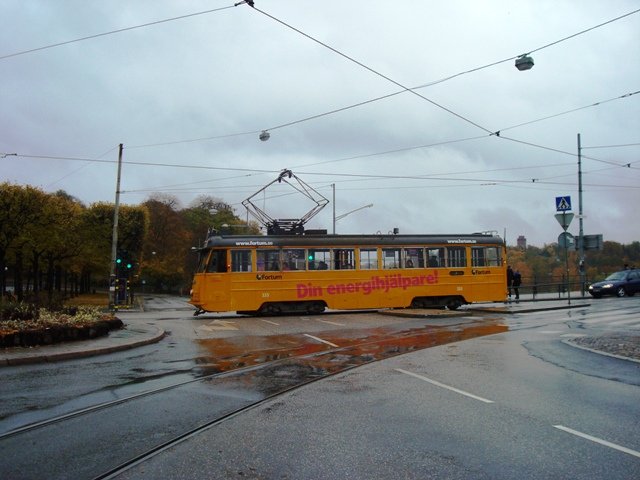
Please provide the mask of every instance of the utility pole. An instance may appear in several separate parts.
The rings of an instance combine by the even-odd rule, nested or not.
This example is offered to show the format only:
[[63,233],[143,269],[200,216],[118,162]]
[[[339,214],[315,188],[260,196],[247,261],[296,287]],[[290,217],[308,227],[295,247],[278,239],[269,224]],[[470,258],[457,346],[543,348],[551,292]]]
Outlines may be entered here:
[[333,212],[333,230],[332,232],[335,236],[336,230],[336,217],[335,198],[335,183],[331,185],[332,187],[333,196],[332,200]]
[[115,311],[116,309],[118,291],[116,291],[116,265],[117,255],[118,233],[119,204],[120,192],[121,173],[123,150],[123,144],[119,144],[119,149],[117,173],[117,179],[115,196],[114,217],[113,222],[112,241],[111,260],[109,282],[109,306],[110,310]]
[[586,269],[584,251],[584,242],[583,219],[583,206],[582,197],[583,193],[582,182],[581,157],[581,136],[579,132],[577,135],[578,161],[578,183],[579,205],[579,212],[578,216],[579,222],[579,239],[578,237],[579,252],[578,257],[581,286],[581,296],[585,297],[585,279]]

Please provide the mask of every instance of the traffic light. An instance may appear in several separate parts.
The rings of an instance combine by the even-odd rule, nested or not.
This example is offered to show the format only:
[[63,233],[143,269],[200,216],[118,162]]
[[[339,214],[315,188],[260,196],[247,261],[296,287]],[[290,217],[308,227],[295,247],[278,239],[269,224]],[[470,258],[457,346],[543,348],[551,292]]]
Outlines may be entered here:
[[129,272],[133,267],[134,263],[129,253],[123,250],[124,251],[118,251],[116,261],[116,268],[120,271]]

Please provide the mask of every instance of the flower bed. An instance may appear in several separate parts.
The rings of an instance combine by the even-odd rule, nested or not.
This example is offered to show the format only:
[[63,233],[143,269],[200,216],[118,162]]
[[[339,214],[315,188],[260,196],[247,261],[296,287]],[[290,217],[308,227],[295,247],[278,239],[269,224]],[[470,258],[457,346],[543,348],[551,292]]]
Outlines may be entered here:
[[57,312],[53,312],[43,309],[38,309],[26,304],[16,304],[4,307],[0,321],[0,348],[13,347],[29,347],[39,345],[47,345],[62,342],[89,339],[107,335],[110,330],[122,328],[123,322],[111,314],[106,314],[94,307],[76,307]]

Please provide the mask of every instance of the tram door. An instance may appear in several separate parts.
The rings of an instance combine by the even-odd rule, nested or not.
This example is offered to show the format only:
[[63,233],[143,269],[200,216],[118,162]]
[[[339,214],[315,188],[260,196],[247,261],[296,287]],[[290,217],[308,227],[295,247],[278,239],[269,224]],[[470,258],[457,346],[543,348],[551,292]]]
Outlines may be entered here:
[[229,310],[230,287],[229,276],[227,272],[227,253],[226,249],[213,249],[210,254],[206,266],[205,274],[201,286],[200,298],[204,305],[206,310],[219,311],[225,311]]

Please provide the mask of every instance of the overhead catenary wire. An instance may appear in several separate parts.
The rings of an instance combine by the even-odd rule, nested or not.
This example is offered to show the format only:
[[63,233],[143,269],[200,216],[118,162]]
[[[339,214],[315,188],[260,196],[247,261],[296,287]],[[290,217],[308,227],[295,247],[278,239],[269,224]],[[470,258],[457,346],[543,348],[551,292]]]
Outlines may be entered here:
[[[256,173],[277,173],[280,171],[265,169],[255,169],[231,167],[220,167],[200,165],[174,164],[170,163],[150,162],[126,161],[122,163],[133,165],[160,167],[187,168],[222,171],[238,171]],[[357,156],[352,156],[345,159],[337,159],[324,162],[319,162],[311,164],[299,165],[295,168],[300,168],[349,159],[365,158],[373,156],[399,152],[419,148],[424,148],[456,142],[482,138],[487,138],[482,136],[425,145],[405,148],[382,152],[366,154]],[[26,158],[59,160],[78,161],[98,163],[114,163],[114,160],[107,160],[96,158],[70,157],[59,156],[33,155],[13,153],[10,154],[6,153],[0,155],[5,157],[9,155]],[[515,142],[574,157],[578,157],[576,153],[544,146],[508,137],[504,137],[504,139]],[[614,167],[624,167],[638,170],[638,167],[632,166],[634,162],[621,164],[583,155],[582,158],[596,161],[610,165]],[[401,178],[430,178],[430,175],[423,176],[403,177]],[[364,178],[372,179],[372,175],[354,175]],[[394,178],[387,176],[380,176],[376,178]],[[501,182],[505,180],[490,180]],[[446,175],[455,175],[455,173],[450,173]],[[531,168],[535,168],[540,166],[532,166]],[[341,176],[335,173],[332,175]],[[481,181],[490,181],[485,179]]]
[[184,19],[212,13],[232,8],[237,5],[229,5],[231,6],[222,7],[183,15],[132,26],[113,30],[61,42],[51,44],[0,56],[0,61],[10,58],[62,46],[97,38],[116,34],[133,30]]
[[252,5],[252,9],[258,12],[305,37],[314,42],[324,47],[353,63],[378,76],[399,87],[408,92],[466,122],[490,134],[492,131],[464,116],[444,106],[408,87],[388,76],[365,64],[308,34],[299,29]]
[[614,148],[629,147],[636,146],[640,146],[640,143],[631,143],[629,144],[605,145],[599,146],[582,146],[581,149],[595,149]]
[[[144,26],[152,25],[157,23],[161,23],[165,21],[170,21],[175,19],[184,18],[214,11],[226,9],[232,7],[223,7],[225,8],[211,10],[204,12],[200,12],[193,14],[183,16],[165,20],[137,26],[112,32],[110,33],[116,33],[120,31],[124,31],[128,29],[137,28]],[[567,154],[575,156],[575,154],[571,152],[566,152],[535,144],[531,142],[526,142],[519,140],[511,138],[505,137],[500,137],[506,139],[527,145],[536,146],[540,148],[543,148],[560,153]],[[418,148],[426,148],[427,146],[418,146],[416,147],[409,147],[401,149],[390,150],[385,152],[376,153],[355,157],[349,157],[349,159],[354,158],[363,158],[367,156],[381,155],[393,153],[397,153],[401,151]],[[251,132],[245,132],[236,134],[216,136],[217,137],[205,137],[198,139],[186,140],[189,141],[198,141],[240,135],[245,135],[249,133],[255,133],[260,130],[256,130]],[[618,17],[615,19],[603,23],[591,28],[565,38],[565,39],[572,38],[576,36],[581,33],[588,31],[616,20],[640,11],[640,10],[636,10],[625,15]],[[579,110],[577,109],[569,111],[560,113],[550,117],[547,117],[511,127],[503,128],[502,131],[505,131],[510,128],[515,128],[518,126],[520,126],[550,118],[574,111]],[[558,44],[561,40],[559,41],[553,42],[537,49],[532,50],[531,52],[534,52],[552,45]],[[127,163],[143,165],[150,165],[157,166],[157,164],[150,163],[144,162],[127,162]],[[607,163],[613,166],[630,166],[630,164],[626,164],[622,165],[611,162],[602,161],[603,163]],[[465,141],[469,139],[461,139],[447,142],[443,142],[438,144],[448,143],[460,141]],[[600,103],[605,103],[603,102],[598,102],[598,103],[580,108],[585,108],[598,105]],[[163,145],[169,144],[186,142],[184,141],[180,141],[178,142],[167,142]],[[635,94],[640,92],[634,92],[617,98],[622,98],[626,96]],[[187,168],[203,168],[198,166],[187,166]],[[130,148],[141,148],[145,145],[141,145],[139,146],[128,147]],[[595,159],[590,157],[582,157],[585,158],[600,161],[599,159]],[[223,168],[219,167],[218,169],[223,170],[228,170],[228,168]],[[397,93],[403,93],[408,90],[403,90]],[[507,59],[496,63],[501,63],[510,59]],[[485,138],[485,135],[480,137],[473,137],[476,138]],[[478,69],[474,69],[471,70],[466,71],[468,72],[474,71]],[[265,171],[262,173],[271,173],[271,171]],[[599,148],[597,147],[582,147],[585,148]],[[178,167],[183,167],[180,165],[171,165]],[[335,161],[341,161],[339,160],[331,160],[328,162]],[[446,77],[448,78],[452,78],[458,75],[458,74],[452,77]],[[249,169],[249,171],[256,171],[252,169]],[[462,75],[467,72],[461,72]],[[428,145],[428,146],[437,145],[437,144]],[[92,161],[87,159],[84,161]],[[94,38],[93,37],[85,37],[88,38]],[[633,143],[628,145],[634,145]],[[311,166],[309,165],[303,165],[306,166]],[[167,166],[170,166],[168,163]],[[610,101],[615,99],[611,99]],[[214,169],[217,167],[213,167]]]
[[[511,183],[528,183],[529,180],[488,179],[484,178],[465,179],[455,178],[447,178],[437,177],[438,174],[426,175],[391,175],[369,174],[340,173],[334,172],[317,172],[313,171],[305,172],[303,171],[299,174],[313,176],[327,176],[347,178],[381,179],[422,180],[455,181]],[[281,170],[254,169],[231,167],[220,167],[200,165],[185,165],[154,162],[124,161],[121,163],[132,165],[176,168],[191,168],[211,170],[246,171],[248,172],[278,174]],[[71,157],[67,157],[36,155],[26,155],[16,154],[17,157],[40,159],[67,160],[74,161],[88,161],[102,163],[116,163],[112,160],[106,160]],[[628,188],[640,188],[640,186],[632,186]]]
[[[254,2],[240,2],[227,6],[178,16],[100,33],[67,41],[60,42],[6,55],[0,56],[0,60],[12,57],[82,41],[174,21],[217,12],[236,7],[245,3],[257,11],[295,31],[374,73],[401,87],[401,91],[373,99],[290,122],[267,129],[271,130],[332,114],[406,92],[411,92],[439,107],[489,133],[495,133],[446,108],[419,94],[413,90],[433,85],[470,73],[506,62],[519,57],[515,56],[470,69],[417,87],[410,88],[401,84],[307,34],[298,29],[255,7]],[[570,39],[640,12],[640,8],[632,11],[531,50],[527,54],[533,53],[558,44]],[[135,145],[126,148],[138,148],[194,142],[254,134],[263,130],[251,130],[253,131],[221,135],[143,145]],[[498,130],[498,132],[514,128],[575,111],[609,101],[615,100],[612,99],[529,122]],[[621,98],[638,93],[634,92],[618,98]]]
[[[407,147],[400,148],[345,157],[317,162],[301,164],[292,168],[300,168],[313,166],[385,155],[457,143],[487,138],[486,134],[478,136],[469,137]],[[589,108],[596,107],[614,101],[628,98],[639,93],[639,90],[611,98],[591,103],[586,105],[536,119],[510,126],[501,128],[499,132],[503,132],[535,123],[565,115]],[[236,133],[178,141],[165,142],[143,145],[137,145],[126,147],[128,149],[132,149],[161,146],[225,138],[259,133],[260,129],[250,132]],[[573,152],[569,152],[558,150],[528,142],[526,142],[508,137],[504,137],[505,139],[535,147],[546,149],[560,153],[573,156],[578,156]],[[625,163],[621,164],[603,161],[615,166],[627,166]],[[586,155],[584,158],[597,161],[601,160]],[[635,143],[620,145],[621,146],[635,146],[640,144]],[[605,147],[582,147],[583,150],[589,148],[607,148]],[[287,123],[286,125],[292,125],[300,122],[299,121]]]
[[[85,163],[72,171],[53,181],[48,183],[47,187],[51,187],[56,184],[68,177],[73,175],[90,165],[90,162],[85,162]],[[100,155],[95,158],[99,160],[111,152],[119,148],[119,146],[114,146],[106,151]]]
[[[600,101],[587,105],[568,110],[558,113],[550,115],[508,127],[499,130],[501,133],[506,131],[535,123],[572,113],[589,108],[595,107],[607,103],[617,100],[623,99],[640,93],[640,90],[628,93],[612,98],[605,100]],[[589,147],[582,147],[583,149]]]
[[[412,88],[406,87],[385,76],[369,67],[329,46],[294,27],[254,7],[254,9],[293,30],[365,68],[366,69],[390,81],[404,89],[402,90],[368,100],[322,113],[313,115],[302,119],[271,127],[263,130],[270,131],[304,122],[365,105],[408,92],[414,93],[437,106],[461,118],[486,131],[484,128],[463,117],[456,114],[423,96],[416,93],[415,90],[439,84],[453,79],[463,75],[471,73],[507,62],[512,61],[522,55],[514,56],[473,68]],[[526,54],[534,53],[558,44],[598,28],[609,24],[634,14],[640,12],[640,8],[609,20],[536,48]]]
[[[333,162],[356,159],[402,152],[416,149],[437,146],[471,140],[475,140],[488,137],[484,136],[472,137],[429,144],[366,154],[296,166],[295,168],[301,168]],[[202,169],[252,172],[251,174],[278,173],[274,170],[268,170],[246,169],[230,167],[217,167],[198,165],[172,164],[153,162],[124,161],[131,165]],[[26,158],[59,160],[80,161],[98,163],[113,163],[113,160],[103,160],[99,158],[86,158],[38,155],[30,155],[14,153],[1,153],[0,157],[17,156]],[[576,153],[544,146],[508,137],[503,137],[504,139],[561,154],[576,157]],[[619,163],[607,161],[583,155],[583,159],[589,159],[610,165],[614,167],[638,168],[631,165],[636,162]],[[622,95],[606,101],[593,103],[589,106],[594,106],[614,100],[628,97],[639,92]],[[634,146],[639,144],[631,143],[632,144],[615,145],[611,147],[628,146]],[[557,116],[557,114],[541,118],[541,120]],[[569,113],[579,109],[573,109],[562,113]],[[113,150],[115,146],[103,154],[103,156]],[[463,173],[449,173],[446,175],[458,175]],[[504,131],[513,127],[505,127]],[[555,176],[546,178],[557,178]],[[370,176],[363,176],[370,179]],[[537,168],[532,166],[527,168]]]

